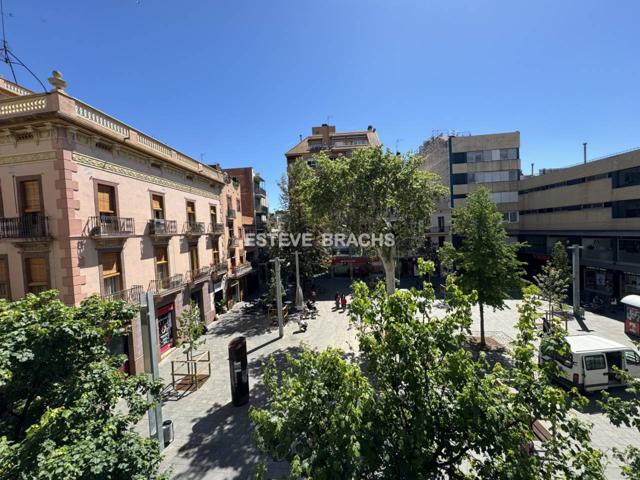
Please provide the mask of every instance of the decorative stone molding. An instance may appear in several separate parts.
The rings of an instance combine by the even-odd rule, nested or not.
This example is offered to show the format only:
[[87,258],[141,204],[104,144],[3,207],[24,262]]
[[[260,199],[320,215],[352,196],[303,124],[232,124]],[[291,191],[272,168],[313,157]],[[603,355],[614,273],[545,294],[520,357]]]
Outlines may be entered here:
[[2,116],[25,113],[43,110],[46,108],[46,97],[42,97],[30,98],[20,98],[13,101],[2,103],[0,106],[0,116]]
[[102,127],[110,130],[125,137],[128,137],[130,133],[127,127],[102,114],[96,110],[86,105],[76,102],[75,108],[78,115]]
[[0,157],[0,165],[6,165],[22,163],[39,162],[39,161],[56,160],[56,151],[47,151],[45,152],[41,152],[25,154],[18,155],[4,156]]
[[153,175],[135,170],[125,166],[73,152],[73,158],[78,164],[106,171],[145,182],[154,184],[214,199],[219,199],[219,196],[210,191],[205,190]]

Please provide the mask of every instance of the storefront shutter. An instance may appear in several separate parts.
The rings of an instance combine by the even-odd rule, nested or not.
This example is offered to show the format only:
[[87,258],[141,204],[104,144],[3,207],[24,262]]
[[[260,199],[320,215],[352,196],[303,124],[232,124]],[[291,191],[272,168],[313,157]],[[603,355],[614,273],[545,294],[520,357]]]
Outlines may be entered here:
[[23,207],[24,213],[39,213],[41,208],[40,189],[39,181],[35,180],[31,180],[22,182]]

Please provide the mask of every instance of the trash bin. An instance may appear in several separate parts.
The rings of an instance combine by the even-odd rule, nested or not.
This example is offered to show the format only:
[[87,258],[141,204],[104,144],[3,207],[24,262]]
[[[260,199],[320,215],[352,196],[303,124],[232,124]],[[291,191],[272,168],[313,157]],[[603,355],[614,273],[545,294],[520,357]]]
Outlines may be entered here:
[[246,337],[236,337],[229,343],[228,348],[232,401],[234,406],[240,406],[249,402],[249,385],[246,341]]
[[172,420],[166,420],[162,423],[164,443],[165,447],[172,443],[174,439],[174,426]]

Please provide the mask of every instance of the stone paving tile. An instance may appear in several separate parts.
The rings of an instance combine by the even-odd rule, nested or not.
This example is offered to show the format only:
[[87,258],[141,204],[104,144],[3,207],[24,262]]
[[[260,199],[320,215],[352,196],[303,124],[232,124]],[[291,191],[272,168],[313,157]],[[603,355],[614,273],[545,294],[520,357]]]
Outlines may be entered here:
[[[163,409],[164,418],[173,420],[175,427],[175,440],[165,451],[164,468],[172,468],[172,478],[179,480],[217,480],[253,478],[256,465],[261,459],[251,438],[251,426],[248,417],[249,406],[234,407],[231,403],[227,354],[227,344],[234,337],[244,334],[247,338],[251,396],[250,405],[263,405],[264,391],[261,381],[264,364],[271,355],[279,363],[283,362],[286,354],[299,352],[303,346],[322,349],[331,345],[352,352],[357,352],[356,330],[349,324],[346,312],[335,311],[333,296],[336,291],[349,292],[349,281],[345,279],[325,280],[325,292],[318,295],[319,316],[310,322],[307,332],[299,332],[296,324],[291,322],[286,325],[284,339],[278,339],[278,329],[269,325],[264,316],[242,313],[242,303],[221,318],[205,336],[206,343],[201,348],[211,351],[212,375],[199,390],[183,394],[181,399],[172,398],[165,401]],[[603,448],[640,443],[640,433],[630,428],[617,428],[610,424],[595,404],[598,394],[592,396],[588,411],[577,415],[593,423],[593,443]],[[509,301],[507,310],[485,311],[485,330],[507,344],[516,338],[517,301]],[[632,344],[624,333],[623,322],[587,312],[585,323],[589,333],[597,334],[625,344]],[[170,361],[182,358],[179,348],[161,363],[161,375],[170,384]],[[621,478],[617,460],[613,460],[607,468],[607,476],[611,479]],[[272,475],[284,474],[287,467],[284,463],[268,463]],[[587,333],[580,324],[572,320],[568,324],[571,333]],[[475,307],[472,331],[479,331],[479,312]],[[138,427],[140,432],[147,433],[147,424],[145,419]]]

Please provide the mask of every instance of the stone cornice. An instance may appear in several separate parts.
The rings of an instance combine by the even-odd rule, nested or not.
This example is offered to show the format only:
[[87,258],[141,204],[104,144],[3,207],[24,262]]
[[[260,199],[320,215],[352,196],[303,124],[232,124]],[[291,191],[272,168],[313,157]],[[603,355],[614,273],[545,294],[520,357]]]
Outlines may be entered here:
[[121,165],[74,152],[72,157],[78,164],[89,167],[95,168],[112,173],[123,176],[139,180],[144,182],[166,187],[214,199],[219,199],[219,195],[209,191],[187,185],[168,179],[135,170],[131,168]]
[[14,164],[35,162],[52,160],[56,159],[56,151],[46,151],[42,152],[4,156],[0,156],[0,165],[5,165]]

